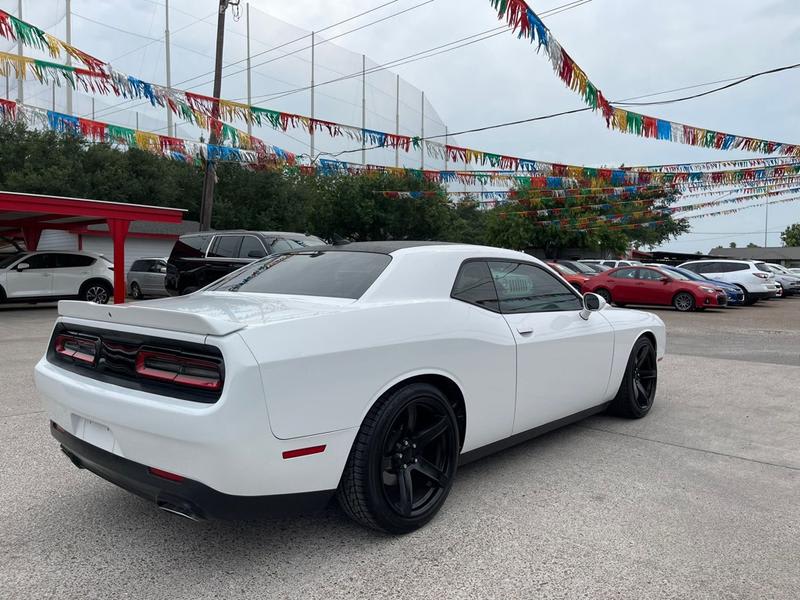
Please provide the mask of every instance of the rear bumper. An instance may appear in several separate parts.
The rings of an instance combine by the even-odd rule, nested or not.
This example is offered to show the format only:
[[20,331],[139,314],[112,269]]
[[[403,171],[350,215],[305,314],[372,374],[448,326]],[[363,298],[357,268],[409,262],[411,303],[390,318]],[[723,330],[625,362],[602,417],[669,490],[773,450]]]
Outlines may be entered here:
[[51,421],[51,434],[61,445],[62,450],[78,468],[83,468],[124,489],[154,503],[161,508],[192,518],[201,519],[213,518],[224,519],[238,519],[262,515],[280,515],[304,513],[322,509],[329,503],[336,490],[326,490],[303,493],[261,496],[239,496],[222,493],[198,482],[185,478],[181,481],[172,481],[152,474],[147,466],[100,449],[68,433]]

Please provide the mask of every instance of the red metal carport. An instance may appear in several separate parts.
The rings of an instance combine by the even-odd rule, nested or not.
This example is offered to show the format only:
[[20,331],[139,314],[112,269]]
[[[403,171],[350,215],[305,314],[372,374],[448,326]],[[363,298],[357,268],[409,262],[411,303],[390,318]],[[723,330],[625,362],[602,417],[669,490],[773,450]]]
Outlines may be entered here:
[[143,205],[23,193],[0,191],[0,236],[22,238],[28,250],[36,250],[42,231],[47,229],[79,231],[93,224],[106,223],[113,240],[114,254],[114,303],[123,303],[125,298],[125,241],[132,221],[179,223],[183,220],[184,210]]

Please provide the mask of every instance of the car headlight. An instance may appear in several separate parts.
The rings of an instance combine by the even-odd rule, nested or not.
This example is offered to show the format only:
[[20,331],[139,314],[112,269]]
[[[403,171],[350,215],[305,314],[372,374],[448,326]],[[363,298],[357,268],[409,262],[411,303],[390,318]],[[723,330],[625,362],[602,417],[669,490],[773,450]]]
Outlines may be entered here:
[[714,288],[713,288],[702,286],[701,285],[700,289],[705,292],[711,294],[717,293],[716,292]]

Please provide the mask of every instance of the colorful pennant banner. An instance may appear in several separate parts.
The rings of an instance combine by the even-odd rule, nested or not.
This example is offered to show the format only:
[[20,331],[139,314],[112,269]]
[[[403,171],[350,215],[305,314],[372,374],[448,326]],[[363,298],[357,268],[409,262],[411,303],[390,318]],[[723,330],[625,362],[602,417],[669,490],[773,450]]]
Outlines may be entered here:
[[742,150],[761,153],[800,157],[800,145],[778,142],[721,132],[656,118],[613,106],[562,47],[548,28],[524,0],[490,0],[491,5],[497,10],[499,19],[505,20],[513,32],[517,33],[519,38],[525,38],[537,44],[537,52],[543,51],[549,60],[556,75],[571,89],[579,95],[592,110],[601,112],[608,127],[625,133],[695,146],[725,150]]

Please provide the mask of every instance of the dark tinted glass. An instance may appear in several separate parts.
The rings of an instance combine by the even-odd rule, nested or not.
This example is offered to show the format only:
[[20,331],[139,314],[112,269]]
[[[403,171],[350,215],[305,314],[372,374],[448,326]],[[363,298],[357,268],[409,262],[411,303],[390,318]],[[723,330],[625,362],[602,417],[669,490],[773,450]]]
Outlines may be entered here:
[[267,254],[261,241],[256,236],[245,236],[242,243],[239,253],[240,258],[252,258],[256,259],[265,257]]
[[133,272],[143,272],[148,270],[148,261],[142,260],[136,260],[132,265],[130,271]]
[[171,258],[198,258],[204,256],[206,248],[211,236],[195,235],[181,237],[175,244],[171,253]]
[[56,268],[69,268],[86,267],[92,265],[96,260],[90,256],[73,254],[55,254]]
[[54,269],[56,263],[54,254],[46,253],[44,254],[37,254],[27,257],[23,262],[28,264],[30,269]]
[[545,270],[535,266],[521,263],[501,262],[490,261],[489,267],[492,274],[500,303],[500,310],[504,313],[521,313],[582,310],[582,302],[571,289]]
[[480,261],[472,261],[463,264],[456,278],[451,296],[456,299],[483,307],[493,311],[499,311],[497,292],[490,272],[487,263]]
[[220,236],[215,239],[212,247],[208,253],[208,257],[225,258],[238,258],[240,245],[241,245],[243,237],[241,236],[230,235],[226,236]]
[[165,272],[166,268],[166,263],[163,261],[150,261],[151,263],[148,269],[149,272],[160,273]]
[[383,271],[391,260],[390,256],[376,253],[328,251],[317,253],[311,252],[285,255],[264,259],[213,286],[212,290],[221,291],[300,295],[358,299],[366,291]]

